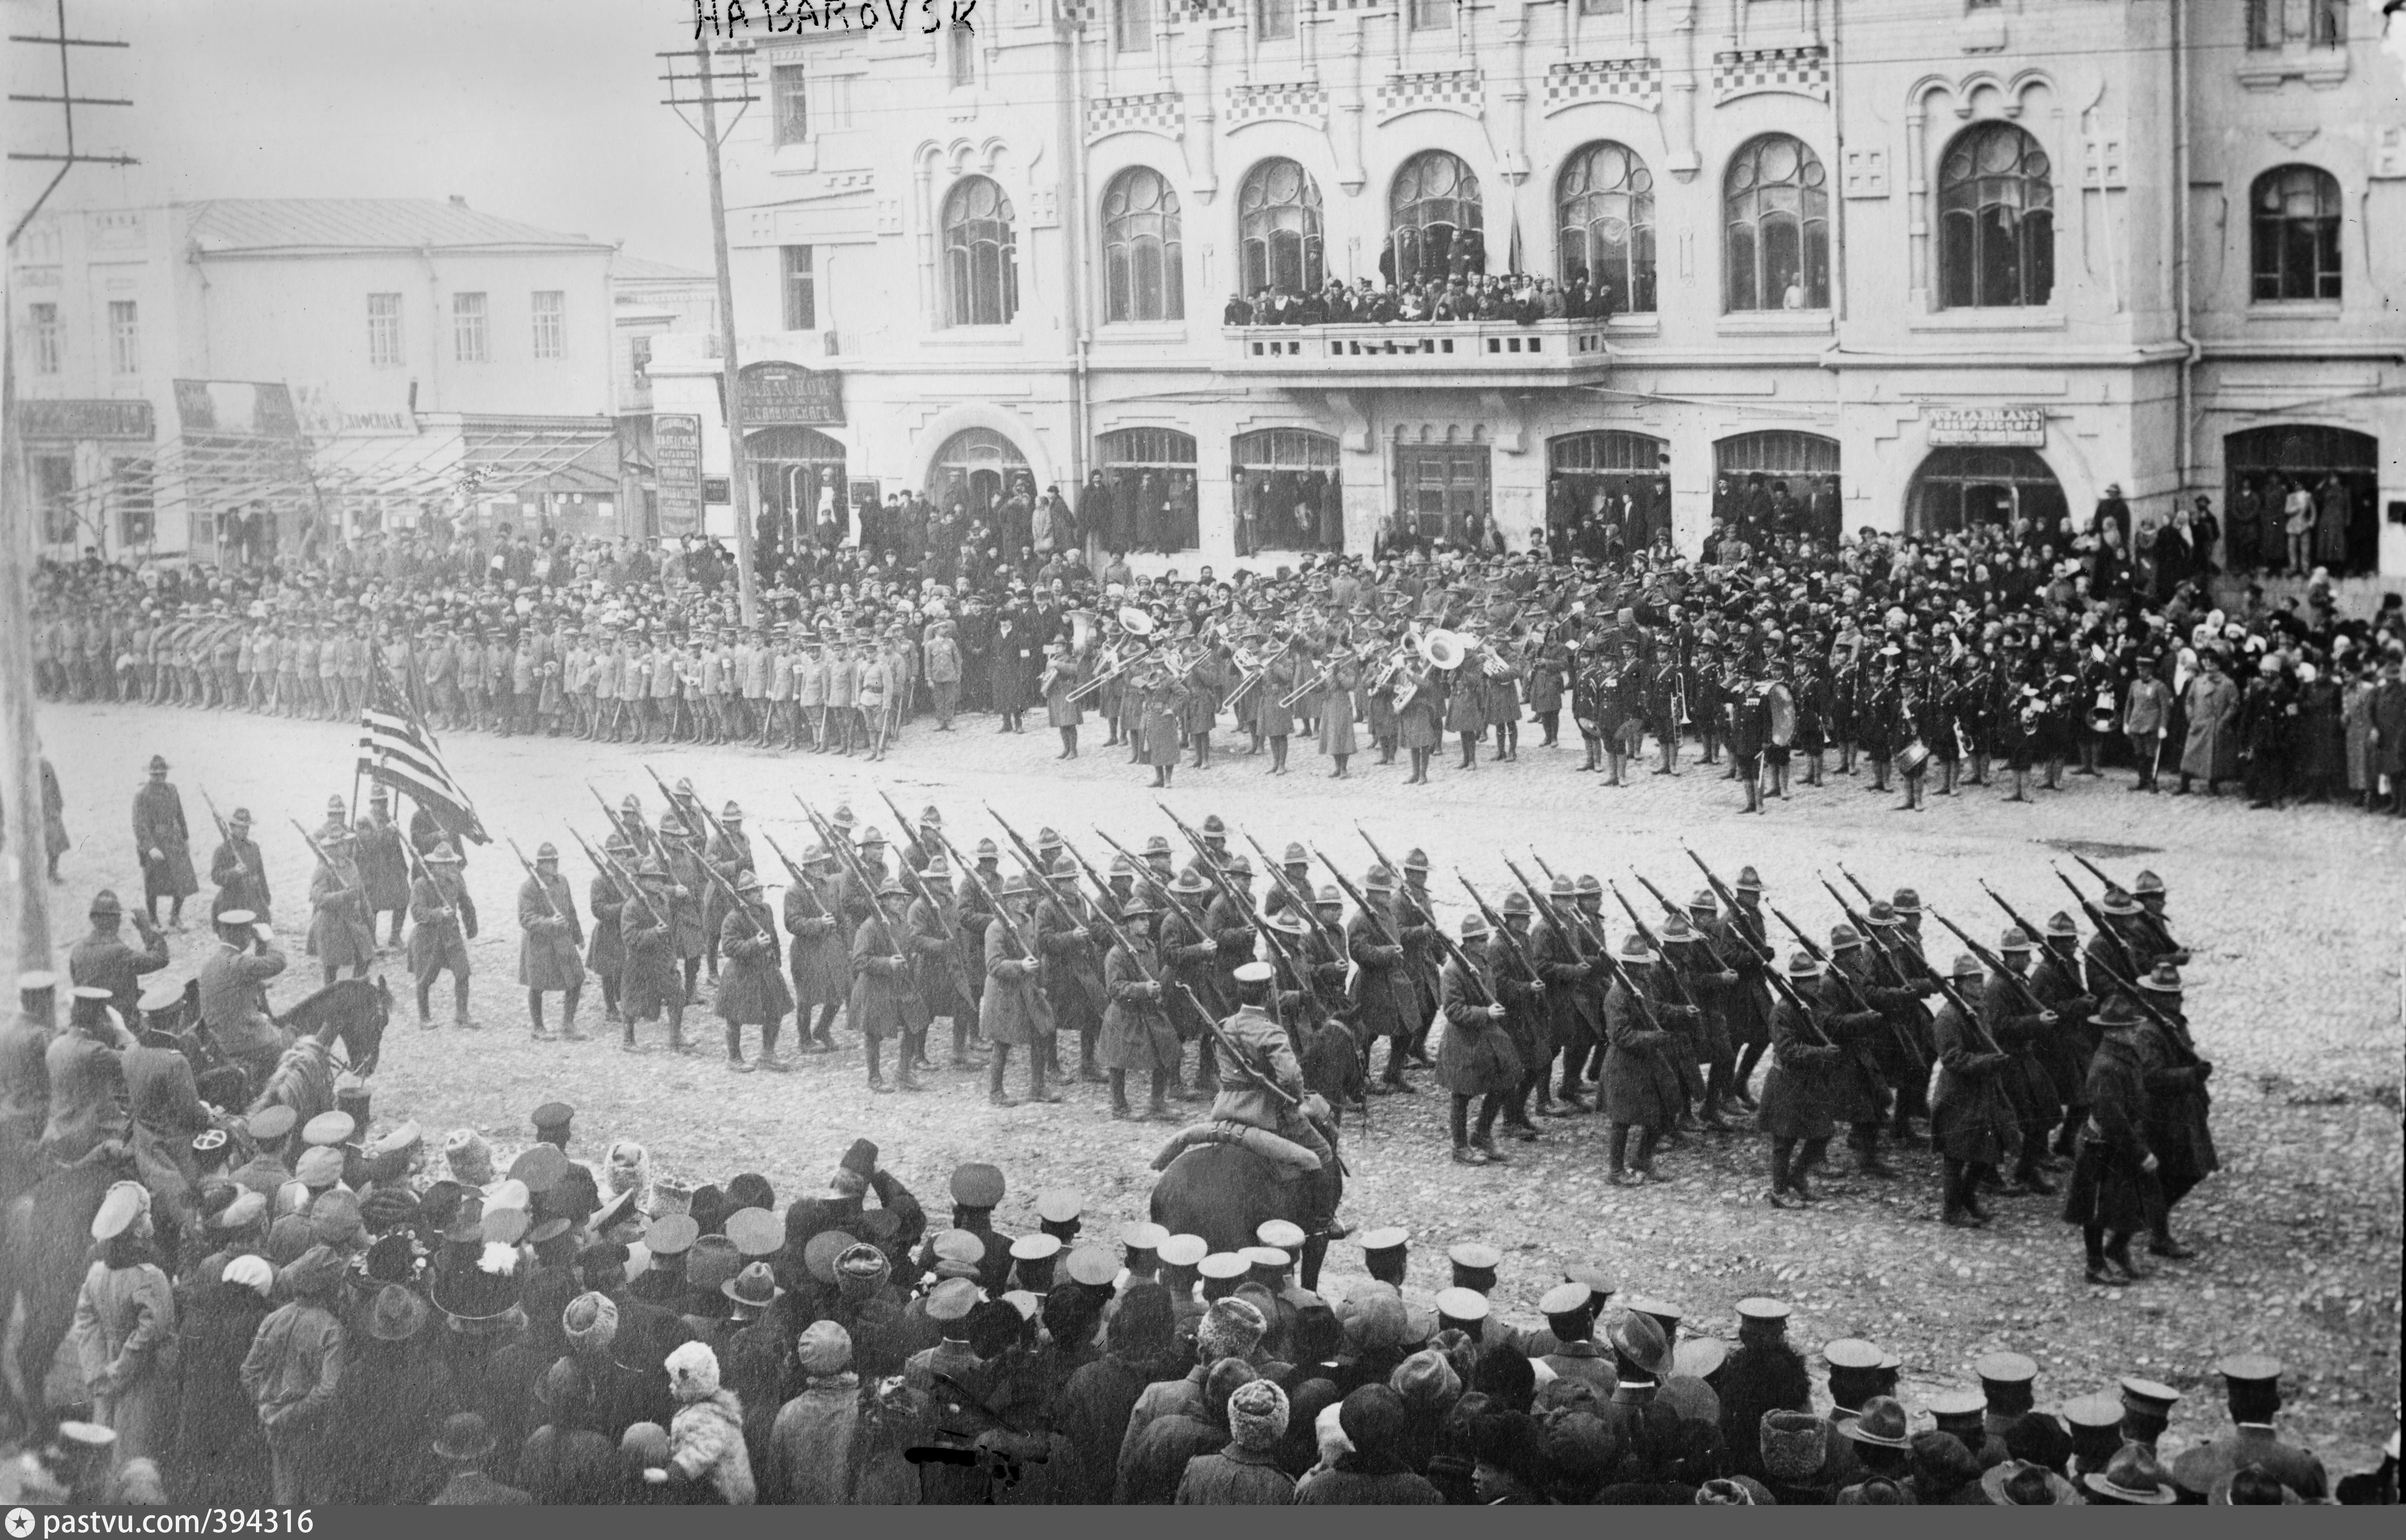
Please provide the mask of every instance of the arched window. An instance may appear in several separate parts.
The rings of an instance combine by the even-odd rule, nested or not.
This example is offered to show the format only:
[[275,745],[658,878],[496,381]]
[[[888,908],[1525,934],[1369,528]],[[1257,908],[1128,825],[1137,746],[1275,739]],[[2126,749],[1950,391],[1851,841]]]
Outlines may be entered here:
[[1006,324],[1015,317],[1017,303],[1012,207],[1000,188],[989,178],[973,176],[958,182],[947,195],[942,211],[946,324],[952,326]]
[[1017,445],[1002,434],[987,429],[969,429],[953,434],[937,451],[927,470],[927,495],[937,507],[947,510],[957,504],[970,516],[988,516],[1012,491],[1022,491],[1032,501],[1035,496],[1028,463]]
[[1262,161],[1247,174],[1238,194],[1241,283],[1248,298],[1266,288],[1290,293],[1321,287],[1323,281],[1322,205],[1316,184],[1297,162],[1283,158]]
[[2252,197],[2254,301],[2335,300],[2342,296],[2341,225],[2342,198],[2337,179],[2318,167],[2292,164],[2269,171],[2255,181]]
[[1755,139],[1741,148],[1730,166],[1725,184],[1725,259],[1726,309],[1733,312],[1829,307],[1828,197],[1825,168],[1809,148],[1791,136],[1774,134]]
[[1948,308],[2045,305],[2052,294],[2054,241],[2050,162],[2034,138],[2014,124],[1991,121],[1976,125],[1956,137],[1941,163],[1939,178],[1941,304]]
[[1119,174],[1108,186],[1101,205],[1107,271],[1107,321],[1144,321],[1182,319],[1182,267],[1180,200],[1163,177],[1148,167],[1131,167]]
[[1388,254],[1392,282],[1406,284],[1485,272],[1479,186],[1474,173],[1460,158],[1440,149],[1414,155],[1399,171],[1391,188]]
[[1652,313],[1655,309],[1655,236],[1651,174],[1640,158],[1624,145],[1604,141],[1581,148],[1565,165],[1558,185],[1558,276],[1565,284],[1583,271],[1608,299],[1612,312]]

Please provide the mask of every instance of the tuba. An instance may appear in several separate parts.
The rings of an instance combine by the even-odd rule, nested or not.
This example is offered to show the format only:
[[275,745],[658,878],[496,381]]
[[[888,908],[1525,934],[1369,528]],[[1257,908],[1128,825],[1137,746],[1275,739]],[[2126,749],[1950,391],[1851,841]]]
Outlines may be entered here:
[[1468,655],[1469,649],[1462,636],[1442,628],[1432,629],[1420,638],[1417,644],[1421,657],[1430,667],[1439,671],[1450,672],[1461,666]]

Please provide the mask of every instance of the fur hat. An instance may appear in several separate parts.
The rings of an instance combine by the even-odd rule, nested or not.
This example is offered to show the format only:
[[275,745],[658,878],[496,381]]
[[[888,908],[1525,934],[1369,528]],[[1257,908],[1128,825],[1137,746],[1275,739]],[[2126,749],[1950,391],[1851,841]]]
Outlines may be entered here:
[[1405,1359],[1393,1372],[1388,1382],[1408,1405],[1441,1409],[1453,1404],[1462,1394],[1462,1381],[1444,1354],[1434,1349],[1424,1349]]
[[1792,1483],[1808,1482],[1821,1472],[1827,1455],[1826,1424],[1822,1419],[1804,1412],[1776,1410],[1763,1413],[1759,1429],[1759,1447],[1765,1473],[1775,1480]]
[[1238,1387],[1228,1401],[1227,1415],[1232,1442],[1245,1449],[1257,1452],[1270,1450],[1283,1436],[1291,1412],[1286,1395],[1275,1381],[1258,1378]]
[[608,1295],[596,1292],[589,1292],[577,1296],[569,1303],[562,1314],[563,1332],[572,1349],[605,1352],[616,1338],[619,1315],[616,1304]]
[[445,1140],[445,1159],[452,1178],[467,1187],[481,1188],[493,1180],[494,1175],[490,1147],[481,1135],[470,1128],[453,1130]]
[[708,1399],[716,1394],[720,1387],[719,1366],[716,1355],[707,1344],[687,1341],[666,1357],[665,1367],[671,1378],[672,1393],[681,1404]]
[[1409,1335],[1409,1316],[1400,1297],[1386,1291],[1366,1293],[1358,1304],[1347,1301],[1352,1307],[1344,1317],[1347,1335],[1357,1350],[1367,1352],[1392,1349],[1405,1345]]
[[1196,1336],[1199,1357],[1210,1362],[1227,1357],[1245,1357],[1253,1352],[1267,1333],[1267,1323],[1259,1309],[1247,1301],[1231,1297],[1213,1301],[1198,1327]]

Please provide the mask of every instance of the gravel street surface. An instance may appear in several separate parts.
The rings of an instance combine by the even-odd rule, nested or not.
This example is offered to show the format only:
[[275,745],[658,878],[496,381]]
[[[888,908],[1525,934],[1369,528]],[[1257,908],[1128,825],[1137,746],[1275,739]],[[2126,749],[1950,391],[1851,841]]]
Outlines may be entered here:
[[[2251,812],[2237,799],[2131,796],[2127,771],[2017,807],[1983,787],[1901,814],[1859,774],[1743,818],[1718,766],[1611,789],[1575,770],[1578,747],[1537,748],[1532,725],[1518,762],[1459,772],[1446,749],[1426,788],[1361,755],[1342,783],[1301,742],[1283,779],[1221,742],[1210,770],[1180,770],[1168,804],[1193,824],[1214,812],[1275,852],[1301,839],[1361,875],[1370,862],[1356,820],[1394,855],[1422,846],[1449,924],[1466,908],[1456,867],[1497,903],[1533,845],[1556,869],[1628,883],[1633,866],[1677,898],[1700,885],[1683,841],[1728,879],[1754,865],[1776,905],[1823,936],[1838,915],[1814,878],[1842,863],[1881,893],[1904,884],[1992,946],[2004,922],[1977,886],[1984,878],[2036,920],[2071,901],[2048,869],[2077,849],[2123,880],[2150,866],[2170,883],[2173,930],[2196,952],[2187,1007],[2213,1078],[2221,1170],[2177,1211],[2178,1231],[2201,1254],[2123,1291],[2088,1287],[2056,1198],[2003,1198],[1987,1232],[1939,1226],[1933,1157],[1906,1151],[1904,1180],[1873,1183],[1832,1168],[1828,1202],[1803,1213],[1764,1207],[1764,1147],[1751,1134],[1692,1137],[1662,1154],[1663,1186],[1607,1187],[1601,1121],[1563,1119],[1502,1167],[1465,1170],[1445,1160],[1444,1097],[1425,1072],[1418,1096],[1374,1099],[1366,1126],[1348,1120],[1349,1221],[1410,1228],[1415,1293],[1444,1284],[1444,1247],[1475,1236],[1505,1250],[1498,1307],[1525,1319],[1565,1260],[1601,1260],[1630,1292],[1677,1303],[1693,1330],[1734,1335],[1734,1302],[1762,1293],[1791,1301],[1799,1345],[1865,1335],[1905,1359],[1908,1405],[1937,1386],[1968,1383],[1977,1355],[2008,1345],[2038,1359],[2044,1406],[2143,1373],[2185,1390],[2167,1450],[2223,1422],[2215,1358],[2244,1347],[2287,1363],[2286,1421],[2340,1474],[2371,1466],[2395,1422],[2399,1371],[2401,915],[2406,915],[2406,822],[2331,808]],[[856,1135],[876,1138],[889,1166],[941,1216],[945,1175],[961,1159],[995,1160],[1011,1178],[998,1226],[1028,1231],[1037,1190],[1065,1184],[1085,1193],[1090,1235],[1142,1213],[1166,1125],[1110,1122],[1103,1087],[1072,1083],[1060,1106],[990,1109],[982,1072],[941,1071],[922,1097],[870,1095],[856,1042],[785,1077],[725,1074],[709,999],[687,1014],[700,1054],[624,1056],[588,983],[578,1044],[533,1043],[516,981],[517,868],[500,839],[558,842],[580,905],[590,875],[568,831],[597,839],[602,819],[584,786],[659,803],[641,767],[691,779],[715,809],[730,798],[793,855],[813,841],[793,795],[888,826],[881,785],[910,813],[935,802],[955,844],[994,834],[985,801],[1028,836],[1049,824],[1101,860],[1097,826],[1131,846],[1169,828],[1141,770],[1089,726],[1083,757],[1064,765],[1052,732],[998,735],[990,719],[964,719],[951,735],[914,722],[888,761],[454,734],[444,749],[497,843],[467,853],[484,934],[473,946],[479,1033],[453,1031],[439,984],[435,1032],[419,1032],[401,959],[380,958],[398,1004],[375,1088],[378,1118],[483,1129],[504,1157],[530,1139],[528,1110],[554,1095],[576,1105],[577,1154],[595,1159],[612,1137],[643,1139],[659,1168],[703,1180],[757,1168],[787,1198],[816,1188]],[[204,873],[216,839],[199,792],[254,812],[292,966],[275,996],[280,1009],[318,984],[315,961],[300,955],[311,857],[287,820],[318,826],[327,796],[352,791],[352,728],[160,708],[51,705],[42,714],[73,837],[52,917],[61,959],[98,886],[140,899],[128,812],[151,752],[171,760]],[[169,979],[189,977],[210,942],[197,925],[176,938]],[[1340,1292],[1361,1254],[1340,1243],[1325,1278]],[[1932,956],[1959,950],[1932,921]]]

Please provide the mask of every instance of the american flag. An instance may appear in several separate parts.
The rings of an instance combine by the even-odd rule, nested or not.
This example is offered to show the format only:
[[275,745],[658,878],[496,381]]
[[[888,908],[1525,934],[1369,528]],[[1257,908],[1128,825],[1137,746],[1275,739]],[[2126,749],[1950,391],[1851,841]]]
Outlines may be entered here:
[[451,837],[481,844],[490,842],[471,803],[445,765],[434,736],[390,671],[379,662],[375,673],[371,697],[362,713],[359,771],[409,798],[428,811]]

